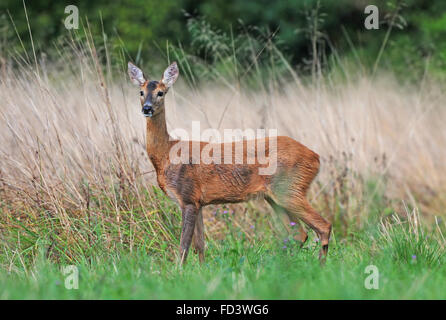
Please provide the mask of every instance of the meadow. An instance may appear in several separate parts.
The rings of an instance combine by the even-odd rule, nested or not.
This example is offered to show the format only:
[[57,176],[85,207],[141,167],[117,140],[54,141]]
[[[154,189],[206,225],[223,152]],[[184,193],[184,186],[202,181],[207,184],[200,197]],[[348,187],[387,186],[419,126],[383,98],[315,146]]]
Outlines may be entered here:
[[[444,299],[445,261],[445,182],[446,132],[444,128],[446,98],[442,85],[427,75],[416,83],[403,83],[390,72],[371,74],[340,61],[336,72],[318,72],[310,78],[301,77],[274,46],[267,47],[271,60],[263,65],[238,63],[233,56],[222,57],[219,68],[208,68],[178,51],[168,52],[169,60],[178,60],[181,78],[166,98],[166,112],[169,131],[179,127],[190,131],[192,121],[199,121],[202,129],[215,128],[222,132],[226,128],[277,128],[279,135],[289,135],[321,155],[321,170],[310,191],[311,204],[333,223],[333,234],[326,265],[322,268],[317,260],[318,240],[311,231],[309,241],[302,247],[294,239],[294,227],[289,233],[283,225],[291,223],[284,217],[275,217],[268,206],[260,200],[242,204],[207,207],[204,212],[207,242],[206,263],[201,266],[193,253],[184,269],[179,267],[177,258],[180,230],[180,211],[156,186],[154,173],[145,151],[145,120],[140,112],[139,91],[129,84],[125,63],[109,63],[106,47],[98,49],[89,34],[83,42],[72,39],[59,48],[59,59],[51,62],[32,55],[18,55],[2,65],[0,80],[0,299],[402,299]],[[62,267],[76,265],[79,271],[79,289],[66,290]],[[366,267],[375,265],[379,271],[379,289],[366,289]],[[148,78],[159,80],[164,65],[146,65]]]

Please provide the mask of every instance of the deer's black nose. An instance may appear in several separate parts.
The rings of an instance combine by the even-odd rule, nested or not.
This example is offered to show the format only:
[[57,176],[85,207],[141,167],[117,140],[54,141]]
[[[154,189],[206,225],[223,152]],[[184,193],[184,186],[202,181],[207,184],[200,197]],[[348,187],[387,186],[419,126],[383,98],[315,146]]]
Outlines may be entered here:
[[144,104],[142,109],[142,113],[147,117],[147,116],[151,117],[153,114],[153,110],[154,112],[152,105],[148,104]]

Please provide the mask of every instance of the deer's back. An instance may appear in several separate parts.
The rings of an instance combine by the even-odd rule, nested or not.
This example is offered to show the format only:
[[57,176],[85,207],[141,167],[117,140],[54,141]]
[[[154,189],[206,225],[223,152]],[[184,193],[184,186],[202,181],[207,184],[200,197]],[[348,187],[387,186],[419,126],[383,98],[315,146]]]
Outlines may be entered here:
[[[274,184],[277,184],[278,180],[291,179],[297,175],[305,181],[309,179],[308,186],[319,167],[319,158],[317,154],[298,142],[288,137],[280,136],[272,138],[257,139],[255,144],[252,140],[218,144],[212,144],[204,142],[180,141],[185,150],[189,150],[188,160],[176,164],[168,159],[162,171],[158,173],[158,181],[161,188],[169,195],[178,199],[181,205],[185,203],[193,203],[204,205],[215,203],[242,202],[252,198],[261,197],[271,192]],[[199,153],[193,151],[193,143],[197,143],[195,151],[199,149]],[[196,159],[198,153],[201,159]],[[261,168],[265,174],[261,175]]]

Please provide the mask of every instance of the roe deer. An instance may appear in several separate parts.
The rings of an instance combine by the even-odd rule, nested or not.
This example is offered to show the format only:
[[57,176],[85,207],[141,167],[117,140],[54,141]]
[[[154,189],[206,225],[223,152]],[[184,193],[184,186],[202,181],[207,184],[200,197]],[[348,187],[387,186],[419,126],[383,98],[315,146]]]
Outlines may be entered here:
[[[243,147],[243,163],[195,163],[191,155],[184,163],[172,163],[170,154],[171,148],[178,144],[191,149],[193,143],[197,144],[200,151],[209,146],[209,142],[175,140],[170,138],[166,126],[164,100],[167,92],[177,79],[179,74],[178,66],[174,61],[165,71],[160,81],[152,81],[146,80],[141,70],[129,61],[128,72],[132,82],[140,86],[142,113],[146,117],[147,139],[146,146],[149,157],[155,169],[159,186],[167,195],[177,201],[182,211],[182,227],[180,245],[181,264],[185,263],[192,240],[199,255],[200,262],[204,262],[204,227],[201,207],[211,204],[233,203],[246,201],[260,196],[265,198],[275,211],[284,210],[292,222],[298,223],[298,218],[317,233],[322,246],[319,253],[319,259],[324,263],[327,253],[331,229],[331,225],[315,211],[306,199],[306,193],[312,181],[319,171],[319,155],[298,142],[286,136],[260,139],[219,144],[215,144],[216,148],[232,151],[231,156],[236,148]],[[256,144],[263,143],[264,151],[275,164],[275,173],[268,175],[260,175],[258,170],[267,166],[259,161],[257,153],[249,154],[247,145],[250,141]],[[300,240],[304,243],[308,237],[305,231],[300,225]],[[275,143],[275,148],[270,147]]]

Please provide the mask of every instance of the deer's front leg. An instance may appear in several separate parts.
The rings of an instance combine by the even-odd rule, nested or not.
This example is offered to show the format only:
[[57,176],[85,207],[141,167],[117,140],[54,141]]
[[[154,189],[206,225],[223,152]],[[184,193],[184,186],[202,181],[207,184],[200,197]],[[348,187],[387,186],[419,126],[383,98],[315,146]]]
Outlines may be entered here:
[[185,205],[182,210],[182,215],[183,219],[182,224],[182,228],[180,244],[180,250],[181,264],[184,265],[186,261],[189,249],[191,244],[195,226],[196,220],[198,213],[199,209],[194,205]]
[[201,207],[198,211],[193,239],[194,245],[197,252],[199,256],[199,260],[201,264],[204,263],[204,252],[205,248],[204,229],[204,224],[203,219],[202,210]]

